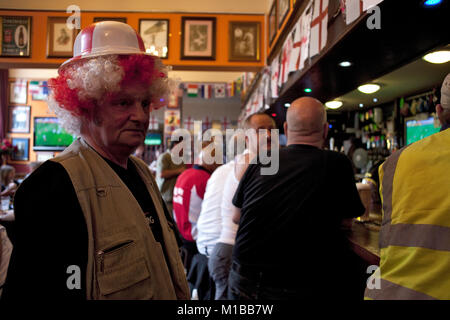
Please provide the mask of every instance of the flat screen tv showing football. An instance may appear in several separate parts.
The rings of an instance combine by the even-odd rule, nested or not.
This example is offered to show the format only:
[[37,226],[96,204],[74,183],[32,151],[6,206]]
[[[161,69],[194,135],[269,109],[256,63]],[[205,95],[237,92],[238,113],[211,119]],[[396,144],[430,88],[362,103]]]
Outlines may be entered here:
[[430,117],[422,120],[412,119],[406,120],[406,145],[413,143],[431,135],[440,131],[441,127],[435,127],[434,117]]
[[34,138],[33,151],[62,151],[74,141],[76,137],[66,132],[59,124],[59,119],[55,117],[34,117]]

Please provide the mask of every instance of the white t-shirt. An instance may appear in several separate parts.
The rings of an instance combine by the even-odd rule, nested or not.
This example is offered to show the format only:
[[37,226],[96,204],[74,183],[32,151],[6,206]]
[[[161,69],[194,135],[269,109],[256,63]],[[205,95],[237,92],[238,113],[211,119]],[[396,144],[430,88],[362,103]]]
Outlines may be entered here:
[[233,170],[234,166],[234,161],[230,161],[230,162],[216,169],[208,180],[203,200],[201,207],[201,211],[197,223],[197,232],[198,232],[196,240],[197,247],[200,253],[210,255],[214,246],[217,242],[221,233],[221,207],[223,191],[227,177]]

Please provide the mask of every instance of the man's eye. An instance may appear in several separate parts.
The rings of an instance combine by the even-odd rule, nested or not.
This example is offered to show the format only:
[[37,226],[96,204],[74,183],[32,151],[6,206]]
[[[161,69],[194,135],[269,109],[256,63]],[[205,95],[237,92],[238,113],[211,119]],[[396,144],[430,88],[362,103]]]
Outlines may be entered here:
[[129,100],[120,100],[119,105],[123,107],[125,107],[130,105],[133,103]]
[[148,108],[150,105],[150,100],[143,100],[142,103],[142,107],[144,108]]

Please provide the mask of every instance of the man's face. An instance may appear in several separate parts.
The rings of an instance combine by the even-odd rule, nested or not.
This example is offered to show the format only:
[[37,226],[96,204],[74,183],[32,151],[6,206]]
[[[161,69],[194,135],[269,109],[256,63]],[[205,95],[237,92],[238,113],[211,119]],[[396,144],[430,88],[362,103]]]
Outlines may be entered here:
[[89,124],[89,133],[97,145],[109,153],[116,154],[131,153],[144,141],[149,122],[149,115],[151,98],[147,90],[139,86],[125,87],[118,93],[99,104],[93,122]]
[[257,142],[252,139],[250,141],[250,149],[255,152],[259,152],[259,147],[261,142],[263,138],[260,133],[260,130],[264,130],[265,134],[264,134],[267,138],[267,149],[271,149],[271,129],[276,129],[274,122],[268,115],[254,115],[250,120],[250,127],[256,130],[256,134]]

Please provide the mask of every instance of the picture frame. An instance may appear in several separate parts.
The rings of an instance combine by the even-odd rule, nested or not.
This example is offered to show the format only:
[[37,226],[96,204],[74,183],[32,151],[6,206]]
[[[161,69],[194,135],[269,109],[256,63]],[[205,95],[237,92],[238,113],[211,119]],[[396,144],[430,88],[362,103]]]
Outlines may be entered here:
[[8,132],[13,133],[30,133],[30,124],[31,106],[9,106],[9,121]]
[[182,27],[181,50],[181,59],[186,60],[215,60],[216,50],[216,17],[182,17]]
[[127,18],[125,17],[94,17],[94,18],[93,22],[96,23],[96,22],[109,21],[115,21],[125,23],[127,23]]
[[18,79],[10,81],[9,82],[9,103],[12,104],[27,104],[28,92],[28,82],[25,80]]
[[139,33],[143,40],[147,52],[155,55],[163,59],[167,59],[169,50],[169,19],[139,19]]
[[269,40],[269,44],[270,46],[275,38],[275,37],[277,30],[277,5],[276,1],[278,0],[274,0],[272,4],[271,8],[269,12],[268,22],[268,26],[269,30],[268,29]]
[[229,21],[229,61],[260,61],[260,33],[261,23],[256,21],[255,22],[245,21],[246,22],[238,21]]
[[31,24],[32,18],[29,16],[0,16],[0,56],[11,57],[30,57],[31,39]]
[[18,161],[29,161],[29,151],[30,139],[28,138],[12,138],[11,140],[13,147],[17,147],[17,151],[12,153],[11,158],[11,160]]
[[277,12],[278,16],[277,18],[278,24],[278,28],[281,28],[288,13],[290,9],[290,0],[277,0],[277,7],[278,5]]
[[47,58],[68,58],[72,57],[73,53],[73,47],[74,43],[77,33],[76,27],[71,30],[68,28],[66,23],[67,17],[48,17],[47,22]]

